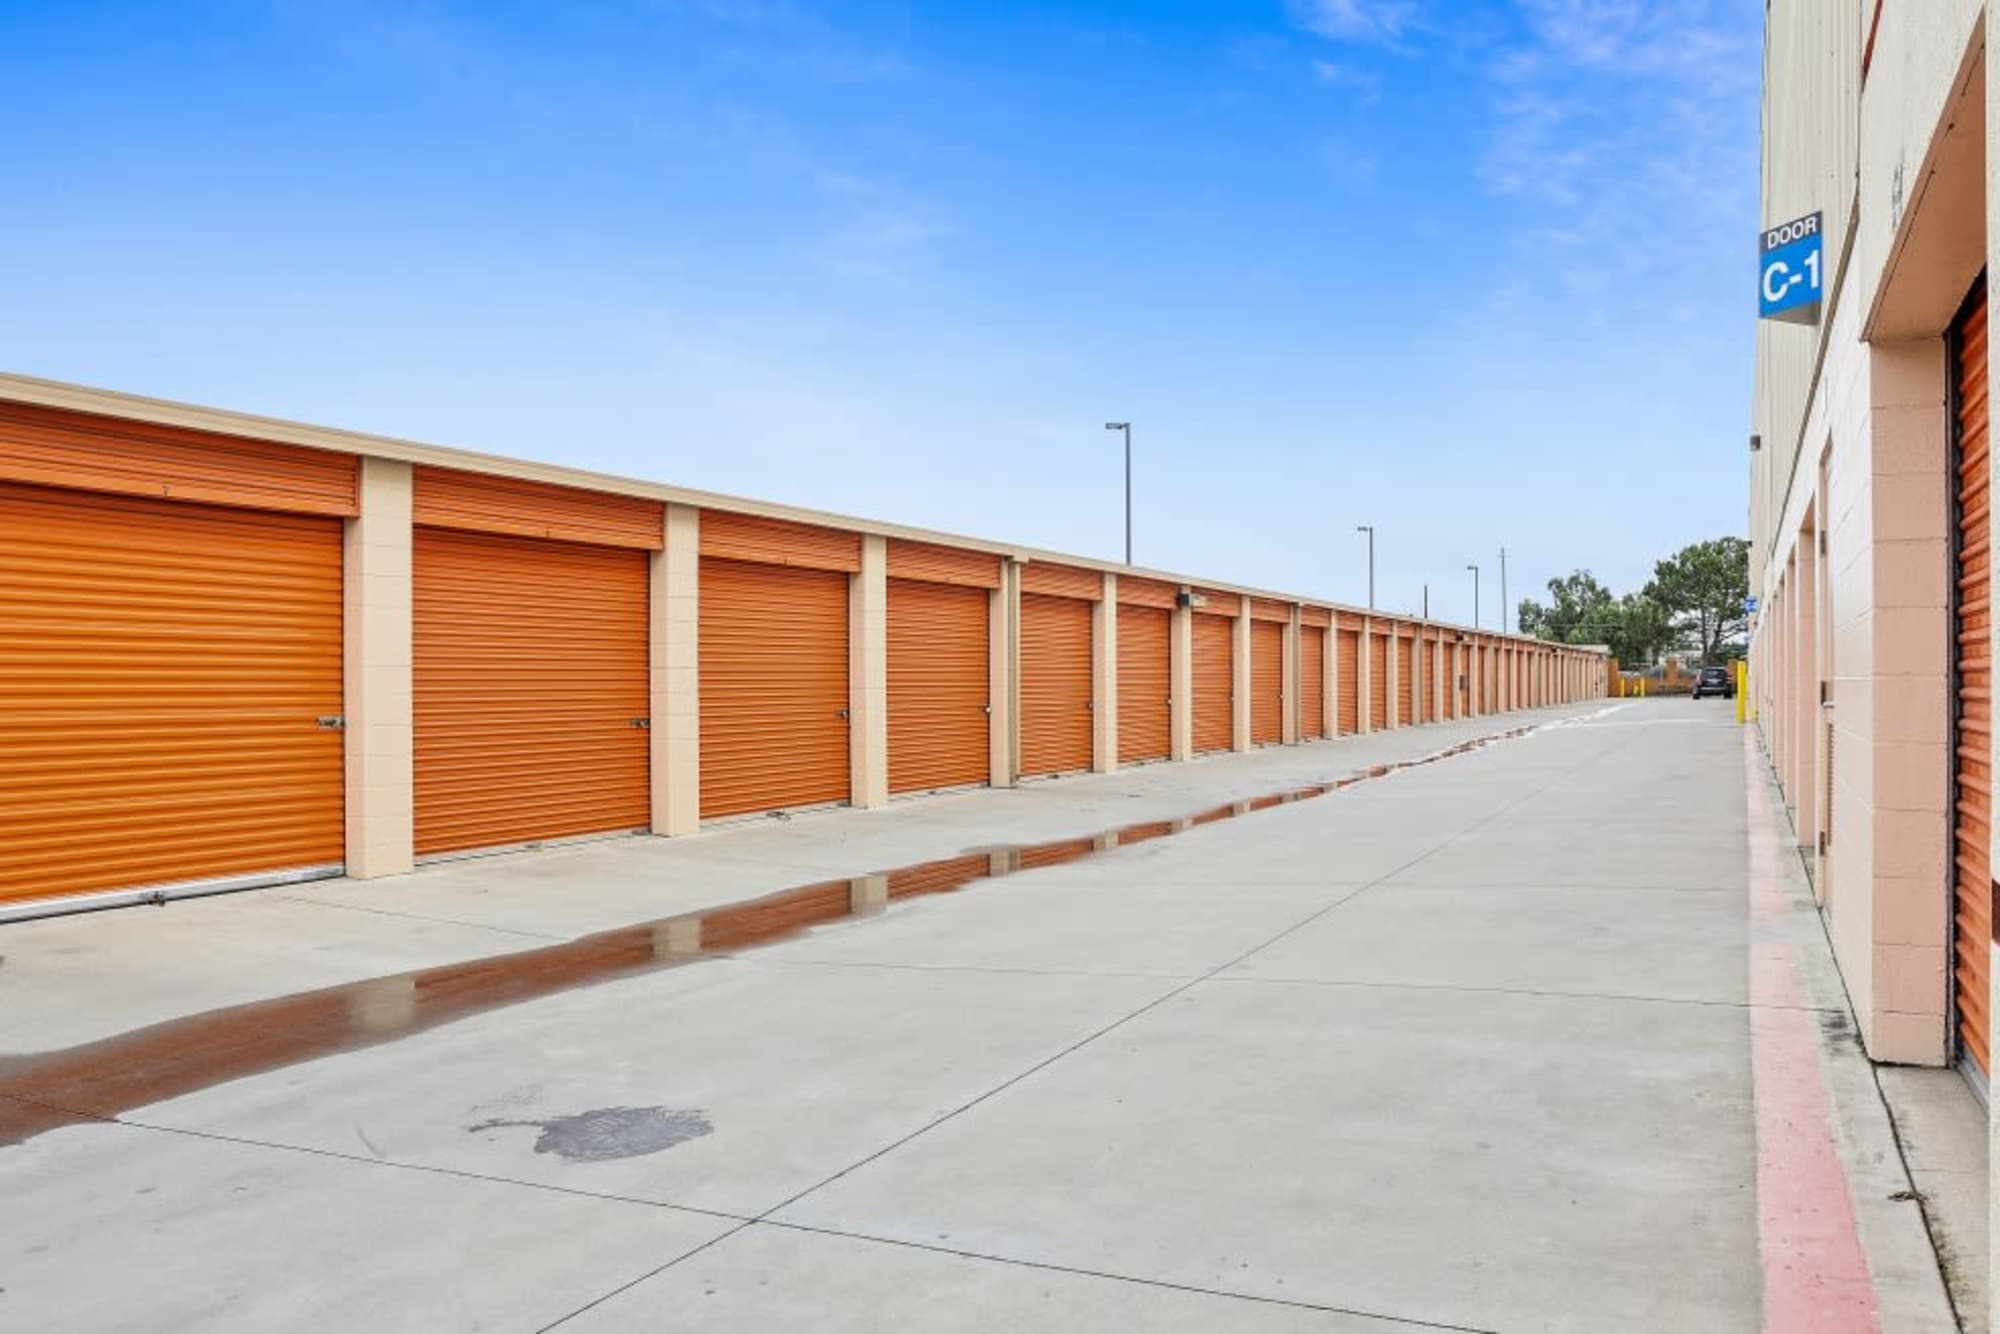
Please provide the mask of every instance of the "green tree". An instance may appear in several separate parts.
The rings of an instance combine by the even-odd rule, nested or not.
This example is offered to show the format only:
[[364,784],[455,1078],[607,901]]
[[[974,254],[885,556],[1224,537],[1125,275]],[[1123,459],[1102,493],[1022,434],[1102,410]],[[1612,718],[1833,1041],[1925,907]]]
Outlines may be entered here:
[[1560,644],[1605,644],[1622,664],[1651,663],[1674,638],[1667,612],[1649,593],[1632,593],[1618,599],[1588,571],[1581,570],[1549,582],[1550,602],[1545,605],[1533,599],[1523,599],[1517,608],[1518,623],[1522,633]]
[[1699,653],[1703,664],[1718,663],[1740,651],[1739,644],[1747,636],[1748,616],[1743,607],[1749,592],[1748,543],[1743,538],[1727,536],[1687,546],[1673,556],[1656,564],[1655,576],[1645,592],[1665,611],[1676,640]]
[[1588,570],[1577,570],[1570,575],[1550,580],[1547,586],[1552,600],[1546,606],[1530,598],[1522,599],[1517,608],[1517,623],[1521,632],[1551,642],[1574,644],[1601,642],[1602,627],[1612,618],[1616,605],[1612,594]]
[[1652,663],[1672,641],[1673,634],[1667,614],[1657,601],[1644,592],[1626,594],[1617,605],[1614,625],[1604,640],[1621,663]]

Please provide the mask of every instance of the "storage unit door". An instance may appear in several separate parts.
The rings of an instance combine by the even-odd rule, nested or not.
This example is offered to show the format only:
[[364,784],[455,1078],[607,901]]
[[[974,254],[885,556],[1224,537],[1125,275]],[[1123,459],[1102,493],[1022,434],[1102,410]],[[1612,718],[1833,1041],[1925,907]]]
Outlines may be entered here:
[[1117,607],[1118,745],[1121,765],[1169,759],[1171,744],[1171,612],[1165,609],[1122,604]]
[[1989,1070],[1990,1013],[1988,999],[1991,922],[1990,842],[1992,793],[1991,553],[1988,533],[1991,502],[1991,468],[1988,425],[1987,326],[1983,277],[1978,290],[1983,296],[1963,312],[1952,330],[1957,486],[1955,672],[1956,685],[1954,842],[1955,884],[1954,942],[1957,1026],[1961,1050],[1983,1073]]
[[1326,736],[1325,687],[1327,628],[1315,626],[1303,626],[1300,633],[1300,654],[1299,687],[1300,693],[1299,726],[1300,736],[1305,739],[1320,739]]
[[649,825],[648,553],[641,550],[418,526],[414,535],[415,845],[419,856],[643,827]]
[[330,722],[342,712],[342,536],[340,520],[0,483],[0,879],[0,901],[340,864],[344,855],[342,740]]
[[1387,728],[1388,722],[1389,636],[1379,634],[1370,636],[1370,712],[1371,726],[1377,730]]
[[1196,613],[1192,621],[1193,749],[1197,753],[1227,750],[1233,746],[1233,721],[1234,621],[1228,617]]
[[1413,723],[1419,720],[1417,713],[1417,683],[1418,671],[1416,655],[1416,641],[1410,637],[1400,637],[1398,643],[1399,661],[1401,665],[1401,716],[1406,723]]
[[707,818],[844,802],[850,797],[849,656],[849,574],[839,571],[702,556],[699,565],[700,811]]
[[989,591],[979,587],[902,579],[888,580],[889,789],[893,794],[981,784],[989,780],[990,722]]
[[1355,631],[1340,629],[1338,633],[1338,735],[1354,735],[1359,729],[1359,681],[1361,669],[1360,635]]
[[1093,606],[1090,602],[1070,597],[1023,593],[1020,598],[1020,762],[1023,775],[1041,775],[1089,770],[1093,758],[1092,695]]
[[1283,672],[1284,626],[1276,622],[1258,620],[1252,622],[1251,647],[1252,654],[1251,673],[1251,741],[1256,745],[1274,744],[1283,741]]

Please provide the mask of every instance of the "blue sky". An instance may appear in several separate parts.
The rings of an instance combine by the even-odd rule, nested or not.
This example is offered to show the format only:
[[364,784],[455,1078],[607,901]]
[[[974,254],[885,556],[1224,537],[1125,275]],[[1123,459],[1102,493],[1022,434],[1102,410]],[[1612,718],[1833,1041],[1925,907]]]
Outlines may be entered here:
[[1471,563],[1483,565],[1485,624],[1498,617],[1497,549],[1507,546],[1514,599],[1581,565],[1623,591],[1679,544],[1744,528],[1743,451],[1752,341],[1760,7],[1735,0],[1301,0],[1297,3],[814,5],[773,0],[419,3],[367,0],[122,5],[18,0],[0,9],[0,158],[10,206],[0,212],[0,368],[605,470],[1115,558],[1122,543],[1120,452],[1104,421],[1135,422],[1139,563],[1358,602],[1366,598],[1362,522],[1378,526],[1378,603],[1469,620]]

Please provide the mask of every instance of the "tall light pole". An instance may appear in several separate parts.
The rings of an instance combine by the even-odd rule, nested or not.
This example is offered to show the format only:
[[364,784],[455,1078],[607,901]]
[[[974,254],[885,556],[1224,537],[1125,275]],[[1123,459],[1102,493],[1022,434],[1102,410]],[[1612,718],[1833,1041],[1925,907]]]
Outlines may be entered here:
[[1504,546],[1499,550],[1500,566],[1500,575],[1502,599],[1502,624],[1500,628],[1503,633],[1508,632],[1509,609],[1507,582],[1507,554]]
[[1124,443],[1125,491],[1125,562],[1129,567],[1132,563],[1132,465],[1131,422],[1106,422],[1105,429],[1123,432]]
[[1358,525],[1355,531],[1365,533],[1367,537],[1368,561],[1368,606],[1371,611],[1375,609],[1375,529],[1373,525]]
[[1476,564],[1470,564],[1465,568],[1474,574],[1474,604],[1473,629],[1479,629],[1479,586],[1480,570]]

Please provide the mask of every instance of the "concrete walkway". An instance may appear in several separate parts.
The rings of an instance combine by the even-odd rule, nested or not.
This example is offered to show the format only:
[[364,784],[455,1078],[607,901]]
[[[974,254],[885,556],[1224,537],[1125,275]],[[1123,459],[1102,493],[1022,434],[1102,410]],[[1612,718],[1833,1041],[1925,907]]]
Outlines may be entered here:
[[[683,842],[638,840],[439,867],[399,881],[326,886],[27,924],[0,932],[0,1051],[0,1076],[20,1142],[0,1149],[0,1329],[1299,1330],[1952,1330],[1936,1257],[1798,872],[1756,804],[1759,777],[1725,703],[1663,700],[1535,714],[719,831]],[[616,931],[768,890],[832,884],[827,924],[787,936],[739,913],[676,958],[674,925]],[[1526,724],[1537,731],[1307,799],[1250,810],[1251,801]],[[939,879],[875,874],[919,862],[992,863],[956,893],[916,893]],[[1041,870],[1021,846],[1080,839]],[[608,931],[590,951],[556,944]]]

